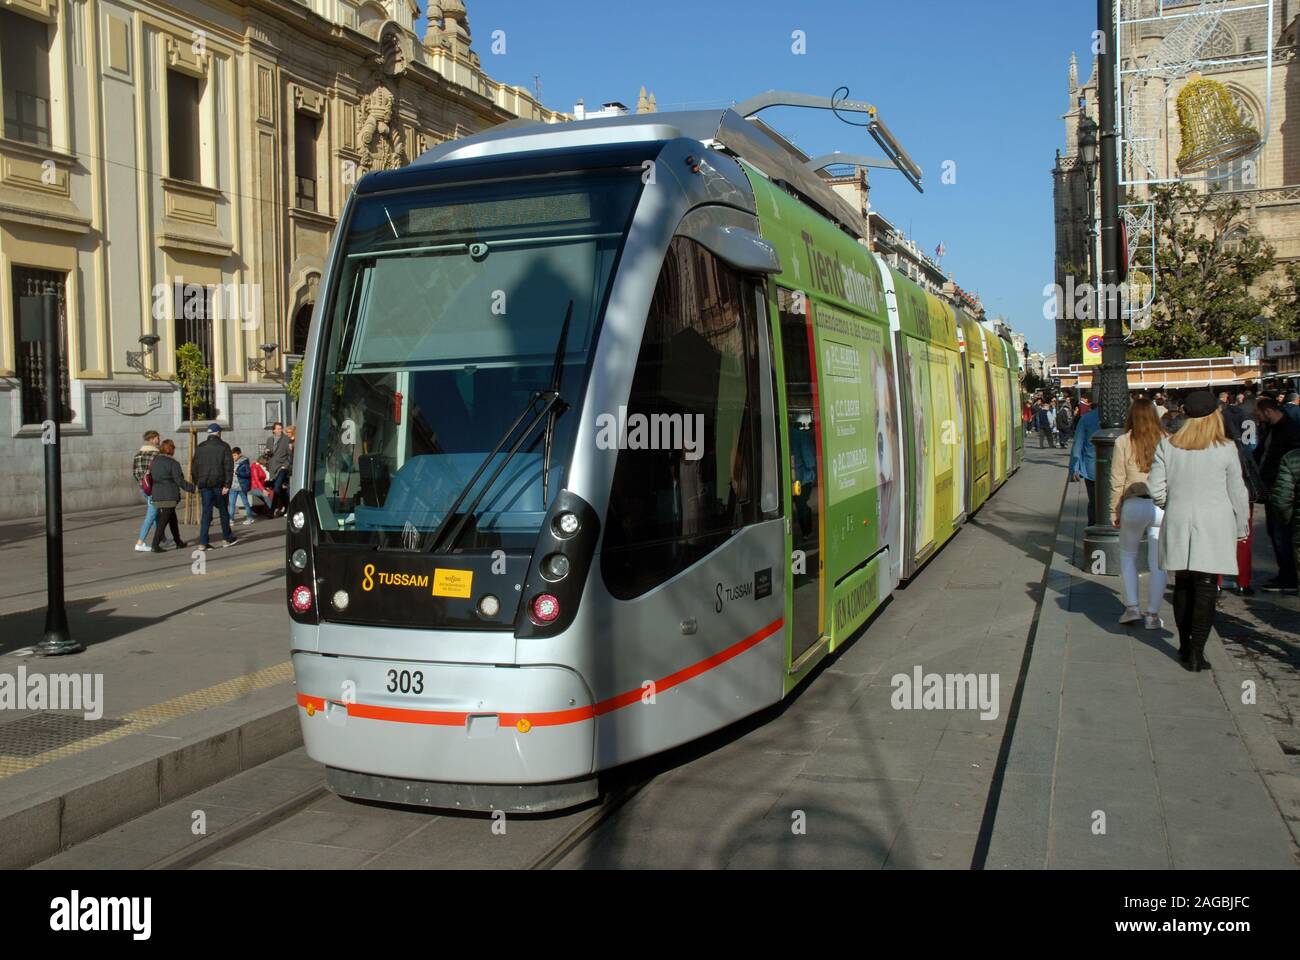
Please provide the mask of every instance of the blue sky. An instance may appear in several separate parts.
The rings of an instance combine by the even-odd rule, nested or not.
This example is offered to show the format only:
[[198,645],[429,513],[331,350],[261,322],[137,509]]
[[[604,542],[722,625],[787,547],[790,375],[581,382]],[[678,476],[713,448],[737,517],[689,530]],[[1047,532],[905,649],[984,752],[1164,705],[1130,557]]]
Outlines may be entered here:
[[[540,74],[543,102],[567,112],[580,97],[591,107],[612,99],[633,106],[641,84],[655,92],[660,109],[719,105],[773,88],[828,95],[839,85],[849,85],[851,98],[876,103],[882,118],[925,171],[926,193],[920,196],[894,171],[872,171],[872,204],[930,253],[942,240],[947,250],[943,265],[964,288],[979,292],[990,315],[1001,313],[1039,350],[1053,350],[1054,328],[1043,316],[1043,286],[1052,282],[1054,247],[1051,182],[1054,151],[1063,143],[1069,54],[1079,52],[1082,81],[1090,69],[1096,5],[1088,0],[909,0],[854,0],[848,3],[698,0],[525,2],[521,0],[467,0],[474,47],[491,77],[529,87]],[[762,116],[812,155],[836,149],[879,153],[866,131],[844,125],[827,112],[772,108]],[[791,34],[796,28],[806,34],[806,54],[791,53]],[[492,32],[505,30],[506,54],[491,53]],[[956,184],[939,182],[946,160],[956,163]]]

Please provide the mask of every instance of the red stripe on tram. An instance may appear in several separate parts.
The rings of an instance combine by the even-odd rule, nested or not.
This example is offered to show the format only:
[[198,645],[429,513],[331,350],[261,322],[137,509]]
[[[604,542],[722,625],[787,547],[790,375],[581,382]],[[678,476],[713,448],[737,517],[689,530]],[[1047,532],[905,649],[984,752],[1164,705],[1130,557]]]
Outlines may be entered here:
[[[531,726],[553,726],[585,721],[607,714],[640,701],[646,688],[638,687],[590,706],[554,711],[511,713],[496,713],[501,726],[512,726],[525,719]],[[353,703],[345,703],[348,716],[392,722],[447,726],[465,726],[470,713],[462,711],[437,711]],[[657,694],[694,678],[732,659],[776,633],[783,625],[783,617],[779,617],[771,623],[723,650],[654,682],[654,690]],[[297,704],[311,713],[325,710],[327,699],[298,692]]]

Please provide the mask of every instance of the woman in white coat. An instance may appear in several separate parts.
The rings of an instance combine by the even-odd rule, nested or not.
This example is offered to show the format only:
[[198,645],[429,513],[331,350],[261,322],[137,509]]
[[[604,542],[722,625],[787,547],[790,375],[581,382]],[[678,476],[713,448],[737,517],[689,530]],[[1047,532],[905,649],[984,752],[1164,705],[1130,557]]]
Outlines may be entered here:
[[1173,436],[1158,443],[1146,484],[1154,502],[1165,510],[1160,539],[1160,567],[1175,574],[1173,606],[1180,639],[1179,656],[1185,667],[1193,671],[1210,669],[1204,657],[1204,648],[1214,620],[1217,597],[1217,576],[1237,574],[1237,542],[1248,534],[1249,502],[1235,445],[1228,439],[1214,396],[1207,391],[1197,391],[1186,398],[1184,405],[1185,422]]

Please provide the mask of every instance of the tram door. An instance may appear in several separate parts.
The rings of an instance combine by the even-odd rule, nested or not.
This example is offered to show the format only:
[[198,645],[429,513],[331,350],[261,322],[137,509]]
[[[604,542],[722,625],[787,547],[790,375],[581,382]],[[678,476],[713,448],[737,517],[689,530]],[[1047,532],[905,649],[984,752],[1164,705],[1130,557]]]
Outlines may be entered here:
[[822,575],[824,561],[822,545],[823,503],[821,424],[812,345],[812,319],[794,309],[812,310],[794,301],[789,291],[779,287],[779,307],[787,408],[790,462],[792,578],[791,663],[796,664],[822,637],[825,627]]

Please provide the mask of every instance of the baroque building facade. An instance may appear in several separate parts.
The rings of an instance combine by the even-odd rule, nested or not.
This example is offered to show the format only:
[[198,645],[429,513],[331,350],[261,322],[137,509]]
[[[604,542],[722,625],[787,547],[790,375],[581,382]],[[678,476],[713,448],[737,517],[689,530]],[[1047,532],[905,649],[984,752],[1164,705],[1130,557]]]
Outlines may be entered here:
[[[1243,62],[1203,65],[1200,75],[1224,84],[1242,121],[1266,137],[1263,148],[1252,156],[1188,179],[1197,190],[1216,190],[1225,202],[1239,201],[1243,209],[1225,236],[1258,235],[1275,249],[1279,266],[1300,260],[1300,138],[1294,131],[1300,120],[1300,73],[1296,59],[1300,6],[1295,0],[1275,0],[1272,17],[1271,98],[1269,92],[1270,69],[1261,57],[1269,48],[1270,25],[1265,7],[1234,13],[1230,5],[1197,55],[1204,59],[1239,57]],[[1076,58],[1070,57],[1064,150],[1058,150],[1053,171],[1057,352],[1061,366],[1081,362],[1081,328],[1095,325],[1091,319],[1075,317],[1077,298],[1068,295],[1097,272],[1095,222],[1097,169],[1085,170],[1078,149],[1081,118],[1098,119],[1096,63],[1089,78],[1081,84]],[[1150,81],[1142,92],[1148,106],[1131,114],[1147,145],[1125,153],[1125,176],[1134,181],[1178,178],[1177,158],[1184,149],[1176,102],[1188,79],[1180,79],[1164,88],[1162,81]],[[1160,8],[1155,0],[1124,0],[1124,18],[1136,22],[1121,27],[1122,68],[1131,68],[1153,53],[1180,20],[1153,20]],[[1163,0],[1167,15],[1195,12],[1200,0]],[[1138,204],[1150,197],[1150,187],[1135,184],[1120,201]]]
[[427,30],[417,36],[415,0],[181,0],[0,0],[0,86],[5,110],[0,138],[0,457],[8,466],[10,496],[0,499],[0,518],[37,516],[45,503],[39,428],[44,405],[37,295],[48,288],[58,296],[63,346],[61,373],[65,508],[75,510],[139,502],[129,463],[146,428],[174,438],[184,452],[189,412],[175,383],[177,347],[193,342],[212,374],[197,392],[194,422],[221,422],[228,441],[252,451],[273,419],[291,420],[284,379],[303,349],[332,233],[352,185],[369,170],[402,166],[434,144],[520,117],[548,123],[566,118],[542,106],[527,90],[488,77],[472,45],[467,13],[461,0],[430,0]]

